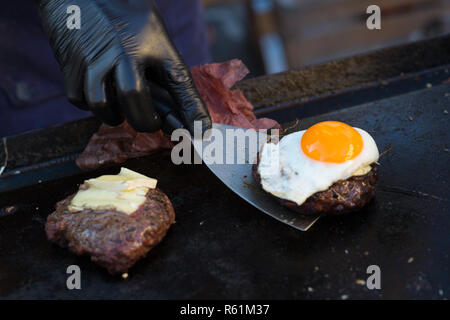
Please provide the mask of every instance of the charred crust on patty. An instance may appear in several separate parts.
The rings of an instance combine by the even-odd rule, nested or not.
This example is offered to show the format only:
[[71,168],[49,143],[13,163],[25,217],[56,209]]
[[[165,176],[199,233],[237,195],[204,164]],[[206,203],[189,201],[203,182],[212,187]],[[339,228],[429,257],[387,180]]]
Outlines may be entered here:
[[[360,176],[353,176],[345,180],[338,181],[324,191],[318,192],[309,197],[301,206],[295,202],[277,197],[270,193],[269,194],[280,202],[284,206],[302,215],[314,215],[323,214],[333,216],[355,211],[359,210],[372,200],[376,192],[376,185],[378,178],[378,169],[376,165],[372,163],[371,169],[367,174]],[[253,176],[261,188],[264,190],[261,183],[261,178],[258,172],[259,156],[257,162],[253,165],[252,172]]]
[[174,223],[175,215],[174,209],[168,197],[160,190],[156,188],[148,191],[145,202],[133,213],[129,215],[112,210],[96,210],[87,209],[76,212],[69,211],[68,207],[75,194],[57,203],[55,212],[48,216],[45,228],[48,239],[63,247],[68,247],[69,250],[78,255],[89,255],[92,261],[107,269],[110,274],[117,274],[124,273],[163,239],[170,226]]

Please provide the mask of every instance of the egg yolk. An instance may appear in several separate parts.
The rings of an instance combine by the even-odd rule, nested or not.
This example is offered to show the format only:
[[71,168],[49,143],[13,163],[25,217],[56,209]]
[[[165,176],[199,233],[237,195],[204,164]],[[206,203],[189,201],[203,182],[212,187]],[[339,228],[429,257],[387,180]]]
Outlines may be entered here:
[[324,162],[341,163],[354,158],[359,155],[363,147],[363,140],[359,132],[352,127],[344,123],[336,121],[324,121],[316,124],[309,128],[303,135],[301,141],[301,147],[304,154],[313,159]]

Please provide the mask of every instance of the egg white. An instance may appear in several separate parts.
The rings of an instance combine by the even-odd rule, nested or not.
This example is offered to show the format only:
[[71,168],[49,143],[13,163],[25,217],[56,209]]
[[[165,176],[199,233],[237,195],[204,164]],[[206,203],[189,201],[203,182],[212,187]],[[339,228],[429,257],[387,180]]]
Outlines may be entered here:
[[352,176],[367,173],[367,167],[378,160],[379,154],[377,146],[373,138],[365,131],[359,128],[355,128],[361,135],[363,142],[363,147],[359,155],[353,159],[340,163],[334,163],[318,161],[308,157],[303,151],[301,147],[301,139],[306,130],[293,133],[285,136],[276,144],[272,143],[268,143],[263,146],[260,153],[260,162],[258,168],[258,172],[261,178],[261,183],[264,190],[280,198],[292,201],[299,205],[303,204],[314,193],[326,190],[333,184],[338,181],[347,179]]

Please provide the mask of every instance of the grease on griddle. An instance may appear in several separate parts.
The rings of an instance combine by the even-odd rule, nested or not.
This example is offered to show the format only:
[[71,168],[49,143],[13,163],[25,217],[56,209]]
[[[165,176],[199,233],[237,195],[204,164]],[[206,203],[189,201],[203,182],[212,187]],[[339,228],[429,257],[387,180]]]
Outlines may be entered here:
[[255,191],[259,193],[264,194],[264,193],[259,186],[255,186],[255,185],[249,182],[248,182],[245,180],[246,176],[244,176],[243,181],[244,185],[245,185],[249,188],[254,190]]
[[385,155],[389,152],[393,150],[394,149],[393,146],[389,145],[386,149],[386,150],[382,152],[379,156],[379,158],[380,158]]
[[9,206],[1,208],[0,211],[0,217],[5,217],[13,214],[17,212],[18,211],[18,207],[13,205],[14,206]]

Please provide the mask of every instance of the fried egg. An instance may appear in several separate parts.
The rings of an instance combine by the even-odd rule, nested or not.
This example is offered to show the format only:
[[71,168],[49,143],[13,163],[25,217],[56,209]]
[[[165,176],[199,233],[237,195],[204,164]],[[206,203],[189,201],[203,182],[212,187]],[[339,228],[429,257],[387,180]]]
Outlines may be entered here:
[[336,121],[324,121],[316,124],[306,130],[293,133],[285,136],[277,143],[265,143],[260,152],[260,161],[257,169],[260,176],[263,189],[276,197],[292,201],[299,205],[303,204],[314,193],[326,190],[337,181],[349,179],[351,176],[367,174],[371,169],[370,165],[378,160],[379,154],[377,146],[373,138],[364,130],[352,127],[344,123]]

